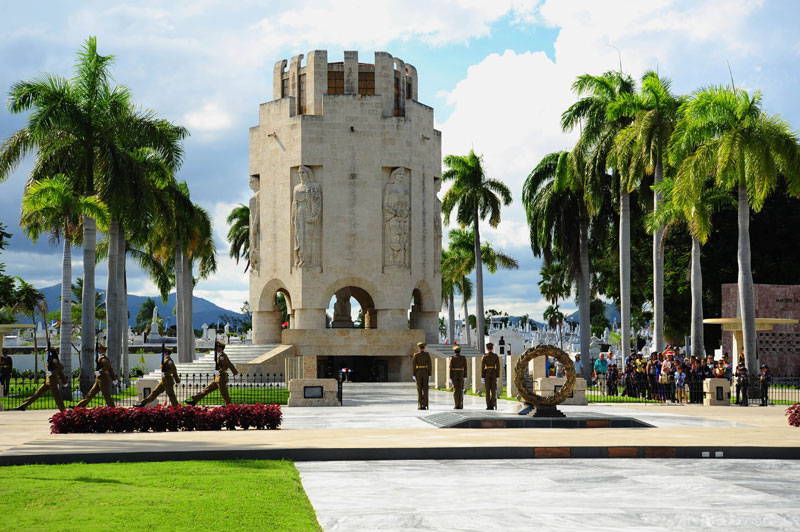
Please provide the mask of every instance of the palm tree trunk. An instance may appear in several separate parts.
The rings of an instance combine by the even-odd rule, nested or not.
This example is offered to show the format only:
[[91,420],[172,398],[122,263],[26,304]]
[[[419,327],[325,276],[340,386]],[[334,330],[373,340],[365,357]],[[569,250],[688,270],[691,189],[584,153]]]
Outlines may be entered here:
[[[34,333],[33,337],[34,343],[34,382],[38,383],[39,378],[38,369],[38,341],[37,343],[38,332],[36,328],[34,328]],[[35,313],[35,309],[31,315],[32,322],[36,327]]]
[[590,358],[591,325],[590,306],[590,276],[589,253],[589,221],[588,216],[582,216],[580,223],[580,274],[578,286],[580,335],[580,348],[581,358],[583,365],[583,378],[590,383],[591,369],[589,362]]
[[188,356],[190,361],[194,361],[195,347],[195,339],[193,325],[193,280],[191,260],[188,256],[184,256],[182,263],[184,268],[183,281],[185,283],[184,296],[184,311],[183,315],[185,327],[185,333]]
[[192,362],[188,357],[188,348],[186,344],[185,330],[184,309],[183,293],[185,286],[183,280],[184,275],[183,260],[183,253],[180,244],[177,244],[175,249],[176,301],[176,332],[178,347],[178,360],[181,362]]
[[71,243],[66,234],[64,237],[62,259],[61,305],[60,314],[61,314],[60,335],[60,348],[61,360],[64,367],[64,372],[68,379],[72,378],[71,374],[72,370],[72,352],[71,339],[72,333],[71,310],[71,279],[72,275],[71,256]]
[[96,247],[96,221],[90,217],[84,215],[83,246],[83,282],[81,328],[81,389],[84,394],[88,392],[93,382],[95,343],[96,310],[95,305],[96,298],[95,283]]
[[631,288],[630,281],[631,277],[630,268],[630,194],[623,190],[620,196],[620,230],[619,239],[620,273],[621,351],[621,357],[625,358],[630,350],[631,342],[631,331],[630,292]]
[[[653,324],[654,343],[656,351],[662,352],[664,349],[664,258],[661,252],[661,240],[664,230],[660,228],[653,233]],[[663,163],[659,155],[654,170],[654,184],[657,185],[662,182],[663,176]],[[656,212],[662,200],[661,194],[658,190],[654,190],[653,201],[653,212]]]
[[702,289],[701,254],[700,241],[693,236],[692,241],[691,270],[691,296],[692,300],[691,321],[691,355],[702,359],[704,355],[703,320]]
[[108,231],[109,240],[108,251],[108,272],[106,298],[107,341],[108,357],[115,372],[120,373],[120,350],[121,344],[119,334],[119,291],[118,264],[119,244],[120,226],[118,220],[112,219]]
[[466,284],[466,278],[462,277],[462,290],[464,313],[464,325],[466,337],[466,345],[471,346],[470,330],[469,317],[467,299],[466,294],[464,288]]
[[483,289],[483,277],[479,225],[480,219],[477,207],[474,211],[475,272],[476,274],[476,313],[477,347],[480,353],[484,353],[484,343],[485,339],[484,332],[484,312]]
[[451,291],[448,298],[448,340],[450,344],[455,344],[455,326],[454,322],[455,318],[454,295]]
[[749,218],[750,214],[748,193],[745,185],[741,183],[738,188],[738,251],[737,255],[738,261],[738,286],[740,311],[742,322],[743,344],[746,362],[749,374],[754,376],[759,372],[757,368],[757,342],[755,324],[755,309],[753,281],[751,267],[751,260],[749,226]]
[[119,241],[119,259],[118,272],[120,293],[119,302],[119,306],[120,328],[119,326],[121,357],[121,379],[127,387],[130,377],[128,351],[128,321],[127,298],[127,274],[126,270],[127,246],[124,230],[121,230]]

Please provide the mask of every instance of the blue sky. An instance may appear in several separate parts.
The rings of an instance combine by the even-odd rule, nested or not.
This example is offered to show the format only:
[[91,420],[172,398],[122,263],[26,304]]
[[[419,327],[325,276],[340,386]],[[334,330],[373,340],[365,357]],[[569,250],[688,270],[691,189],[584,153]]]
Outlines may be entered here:
[[[225,217],[234,205],[248,200],[248,127],[256,124],[258,104],[271,99],[273,62],[315,49],[328,49],[330,61],[341,60],[343,50],[359,50],[361,61],[371,62],[373,50],[384,50],[418,67],[421,101],[434,107],[437,126],[443,132],[443,154],[464,154],[472,147],[483,156],[490,176],[504,180],[513,192],[515,203],[506,209],[498,229],[482,228],[493,245],[521,260],[521,270],[486,276],[486,307],[539,318],[547,305],[537,290],[540,262],[531,255],[520,197],[523,179],[547,152],[570,148],[576,136],[559,131],[558,116],[574,99],[568,87],[580,72],[600,73],[620,66],[635,77],[652,68],[673,79],[675,91],[690,92],[704,85],[730,83],[729,65],[738,86],[763,92],[766,111],[781,114],[795,129],[800,123],[800,105],[796,93],[800,68],[800,34],[796,29],[800,3],[790,1],[717,0],[628,2],[492,0],[349,2],[216,2],[196,0],[167,2],[35,2],[6,4],[0,23],[0,90],[5,93],[13,82],[47,72],[71,76],[75,52],[88,35],[97,35],[101,54],[115,54],[114,80],[131,88],[137,103],[189,128],[192,135],[186,143],[186,159],[178,177],[189,182],[193,200],[207,208],[214,218],[221,270],[210,279],[199,283],[195,293],[235,311],[247,297],[248,276],[227,258]],[[2,258],[10,272],[43,287],[60,282],[60,253],[44,240],[33,246],[18,228],[19,206],[30,161],[24,162],[0,188],[0,219],[14,235]],[[155,295],[154,285],[131,264],[129,290],[139,295]],[[0,108],[0,138],[5,139],[25,122]],[[98,287],[105,284],[105,263],[97,269]],[[73,272],[81,274],[79,251]]]

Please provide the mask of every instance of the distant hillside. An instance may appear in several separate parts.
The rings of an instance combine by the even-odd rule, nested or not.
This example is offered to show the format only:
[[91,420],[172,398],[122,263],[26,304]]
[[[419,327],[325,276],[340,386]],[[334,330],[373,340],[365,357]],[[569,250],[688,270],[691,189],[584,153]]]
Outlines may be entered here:
[[[620,313],[616,307],[612,304],[606,302],[604,314],[611,324],[617,323],[618,324],[621,322]],[[579,322],[579,312],[575,311],[566,317],[565,321],[577,323]]]
[[[193,299],[193,328],[200,329],[204,323],[213,326],[223,315],[227,315],[243,319],[245,315],[222,308],[203,298],[195,297]],[[167,303],[163,304],[160,296],[152,296],[160,317],[165,318],[165,323],[169,326],[176,324],[173,312],[177,295],[173,292],[169,295]],[[60,308],[60,302],[61,284],[39,289],[45,295],[48,307],[51,312]],[[129,318],[128,323],[131,328],[135,325],[135,318],[141,306],[148,297],[128,294],[128,304]],[[23,323],[30,320],[19,320]],[[101,293],[105,290],[96,290]]]

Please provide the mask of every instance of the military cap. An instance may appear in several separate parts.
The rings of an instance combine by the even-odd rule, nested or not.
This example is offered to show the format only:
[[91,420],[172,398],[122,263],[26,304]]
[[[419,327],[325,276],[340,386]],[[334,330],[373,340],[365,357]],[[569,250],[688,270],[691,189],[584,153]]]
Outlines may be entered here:
[[219,349],[223,349],[224,351],[225,345],[217,340],[215,340],[215,350]]
[[458,352],[462,351],[461,350],[461,347],[459,345],[455,345],[454,347],[453,345],[453,351]]
[[418,342],[417,345],[419,347],[426,347],[426,343],[424,342]]
[[103,352],[107,351],[107,346],[103,344],[98,342],[96,346],[97,351],[103,351]]
[[486,344],[486,347],[489,348],[493,348],[494,346],[494,344],[490,342]]

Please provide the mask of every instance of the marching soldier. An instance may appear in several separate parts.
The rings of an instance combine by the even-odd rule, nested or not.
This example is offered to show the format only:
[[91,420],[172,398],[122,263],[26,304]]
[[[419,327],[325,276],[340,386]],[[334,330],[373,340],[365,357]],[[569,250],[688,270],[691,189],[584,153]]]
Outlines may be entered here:
[[57,406],[60,411],[65,411],[65,407],[60,392],[58,384],[60,382],[65,385],[70,384],[64,373],[64,368],[58,358],[59,348],[52,348],[48,343],[48,355],[46,377],[45,383],[37,389],[35,393],[14,410],[23,411],[50,390]]
[[3,394],[8,397],[9,394],[10,382],[13,370],[13,362],[8,350],[4,347],[0,356],[0,383],[3,387]]
[[461,355],[461,347],[457,345],[453,347],[454,355],[450,358],[449,381],[453,385],[455,409],[463,409],[464,386],[467,370],[467,362],[465,357]]
[[215,390],[219,391],[226,405],[232,404],[227,388],[228,378],[228,369],[235,375],[239,375],[238,371],[224,352],[225,345],[215,340],[215,378],[206,388],[186,401],[186,404],[194,406],[206,396]]
[[432,373],[432,364],[430,354],[425,351],[426,344],[422,342],[417,343],[418,352],[414,354],[412,361],[412,377],[416,383],[418,398],[418,410],[428,410],[428,382],[429,378]]
[[85,408],[91,401],[98,392],[101,392],[107,406],[111,407],[115,407],[110,388],[111,384],[117,385],[118,381],[110,361],[106,355],[107,348],[104,344],[96,343],[96,350],[97,354],[96,361],[96,372],[95,370],[96,379],[92,387],[84,399],[77,404],[74,408]]
[[499,375],[500,363],[498,355],[493,352],[494,345],[491,342],[486,345],[487,352],[481,357],[481,382],[485,384],[487,410],[497,409],[497,379]]
[[161,379],[157,387],[141,402],[134,405],[136,407],[143,407],[151,402],[155,401],[161,393],[166,392],[172,406],[180,406],[174,390],[174,384],[180,383],[180,378],[175,365],[170,356],[173,351],[162,344]]

